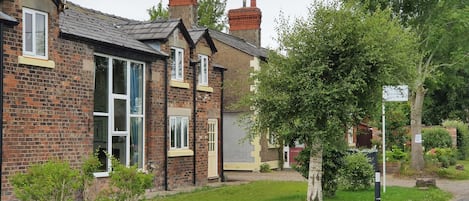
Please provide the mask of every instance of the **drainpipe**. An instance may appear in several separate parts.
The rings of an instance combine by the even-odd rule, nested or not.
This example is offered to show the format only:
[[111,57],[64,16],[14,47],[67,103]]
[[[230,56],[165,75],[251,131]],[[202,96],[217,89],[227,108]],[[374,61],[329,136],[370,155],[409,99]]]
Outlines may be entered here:
[[218,130],[220,130],[220,139],[221,159],[220,157],[221,163],[221,181],[224,182],[225,182],[224,169],[224,155],[223,148],[224,150],[223,141],[223,115],[224,101],[223,103],[224,97],[224,73],[226,69],[221,69],[221,91],[220,114],[220,128],[222,128]]
[[[196,96],[197,88],[196,90],[197,84],[197,77],[196,72],[197,74],[196,67],[197,65],[200,61],[193,62],[195,61],[190,61],[190,66],[192,67],[193,71],[193,118],[193,153],[194,151],[193,160],[193,184],[196,185],[196,174],[197,176],[196,169],[196,158],[197,154],[196,143],[197,137],[196,132],[197,114],[197,110],[196,103],[197,105]],[[192,48],[191,50],[191,56],[192,54]]]
[[0,76],[0,105],[2,106],[0,110],[0,126],[1,124],[0,133],[0,185],[0,201],[2,194],[3,190],[2,189],[3,184],[2,180],[3,174],[2,168],[3,170],[3,78],[4,58],[3,43],[4,45],[3,38],[4,25],[7,25],[14,26],[18,25],[18,21],[14,18],[5,14],[2,12],[0,12],[0,40],[1,44],[0,53],[0,65],[1,69]]
[[168,58],[165,58],[164,63],[164,92],[165,96],[164,103],[164,156],[165,160],[164,161],[164,181],[165,191],[169,191],[168,180],[168,68]]

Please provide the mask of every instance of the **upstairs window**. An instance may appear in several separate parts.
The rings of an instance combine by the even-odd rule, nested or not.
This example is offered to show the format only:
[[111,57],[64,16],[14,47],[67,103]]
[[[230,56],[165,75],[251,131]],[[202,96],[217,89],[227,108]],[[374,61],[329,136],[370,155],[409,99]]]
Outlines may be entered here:
[[47,50],[48,44],[47,42],[48,36],[47,32],[48,28],[48,14],[44,12],[34,10],[26,8],[23,8],[23,55],[28,56],[35,57],[43,59],[47,59]]
[[204,55],[199,55],[200,66],[198,72],[198,84],[201,85],[208,86],[208,56]]
[[183,49],[177,48],[171,48],[171,55],[170,55],[172,63],[171,70],[171,78],[172,80],[183,81],[183,74],[184,70],[183,65],[184,61],[183,57],[184,57]]

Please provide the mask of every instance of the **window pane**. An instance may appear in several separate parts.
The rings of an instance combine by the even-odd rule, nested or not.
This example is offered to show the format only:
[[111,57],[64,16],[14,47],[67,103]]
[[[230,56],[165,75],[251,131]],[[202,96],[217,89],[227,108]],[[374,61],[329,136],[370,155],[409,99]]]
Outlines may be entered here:
[[32,23],[33,25],[32,18],[32,14],[28,13],[25,13],[25,18],[24,23],[25,29],[24,27],[25,32],[24,35],[25,35],[24,39],[25,47],[25,51],[32,52],[33,50],[33,30],[32,30],[33,28]]
[[188,118],[182,118],[182,139],[183,147],[187,148],[188,146]]
[[198,69],[198,83],[201,84],[203,83],[202,78],[203,77],[202,72],[203,72],[202,67],[202,60],[203,56],[201,55],[199,55],[199,61],[201,61],[201,62]]
[[177,54],[177,58],[176,58],[178,62],[177,65],[177,79],[182,79],[183,77],[183,55],[182,51],[178,51]]
[[124,136],[113,136],[112,139],[112,156],[120,161],[121,164],[126,165],[126,137]]
[[113,60],[113,93],[118,94],[126,94],[127,74],[127,62],[125,61],[114,59]]
[[127,115],[126,114],[126,100],[115,99],[114,102],[114,131],[127,131],[126,122],[127,122],[126,119]]
[[176,56],[175,49],[171,49],[171,53],[170,57],[172,62],[171,67],[171,79],[176,79]]
[[176,118],[176,146],[177,148],[181,148],[181,118],[177,117],[179,118]]
[[46,31],[45,27],[46,19],[45,15],[37,13],[35,14],[36,22],[36,55],[45,56],[46,48]]
[[130,151],[130,159],[131,157],[130,165],[137,165],[139,169],[140,168],[143,168],[143,122],[142,118],[131,118],[130,143],[131,144]]
[[97,112],[108,112],[108,65],[109,59],[104,57],[96,56],[95,57],[95,79],[94,100],[94,111]]
[[108,119],[109,118],[105,117],[94,116],[94,131],[93,146],[93,150],[98,152],[98,156],[100,163],[101,161],[101,165],[98,169],[98,172],[106,172],[107,170],[108,161],[106,156],[106,152],[108,152]]
[[206,84],[208,83],[208,59],[205,55],[205,57],[203,57],[203,83]]
[[141,64],[131,63],[131,67],[130,90],[130,96],[131,114],[143,114],[143,79],[144,81],[143,74],[143,64]]
[[170,134],[171,148],[175,148],[175,143],[176,145],[175,141],[176,129],[176,119],[174,118],[170,118]]

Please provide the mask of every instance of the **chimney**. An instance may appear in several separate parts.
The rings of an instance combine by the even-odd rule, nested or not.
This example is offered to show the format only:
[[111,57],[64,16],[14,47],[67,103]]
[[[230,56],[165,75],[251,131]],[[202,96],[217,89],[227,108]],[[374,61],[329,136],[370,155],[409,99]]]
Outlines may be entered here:
[[260,47],[261,41],[261,27],[260,29],[262,14],[260,9],[256,7],[256,0],[251,0],[251,4],[250,7],[244,7],[237,9],[233,9],[228,11],[229,25],[230,25],[229,32],[232,35],[242,38],[248,42]]
[[177,18],[181,18],[183,22],[187,29],[193,29],[191,28],[197,25],[197,0],[169,0],[169,17],[172,19]]

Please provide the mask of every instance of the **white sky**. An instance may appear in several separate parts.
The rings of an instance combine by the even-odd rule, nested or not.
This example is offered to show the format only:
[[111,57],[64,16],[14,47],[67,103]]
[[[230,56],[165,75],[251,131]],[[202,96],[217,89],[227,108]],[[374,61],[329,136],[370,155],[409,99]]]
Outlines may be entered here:
[[[294,18],[306,16],[308,11],[308,8],[313,0],[257,0],[257,7],[261,9],[262,13],[261,36],[262,34],[261,42],[263,47],[269,47],[274,48],[278,46],[276,42],[273,38],[277,36],[274,28],[276,25],[275,19],[278,19],[281,11],[287,16],[293,19]],[[85,8],[91,8],[105,13],[112,14],[130,19],[143,20],[148,20],[149,16],[146,10],[152,6],[158,4],[160,0],[68,0]],[[226,12],[230,9],[241,8],[243,0],[227,0]],[[168,6],[168,0],[163,0],[163,6]],[[248,6],[250,6],[250,0],[246,0]]]

